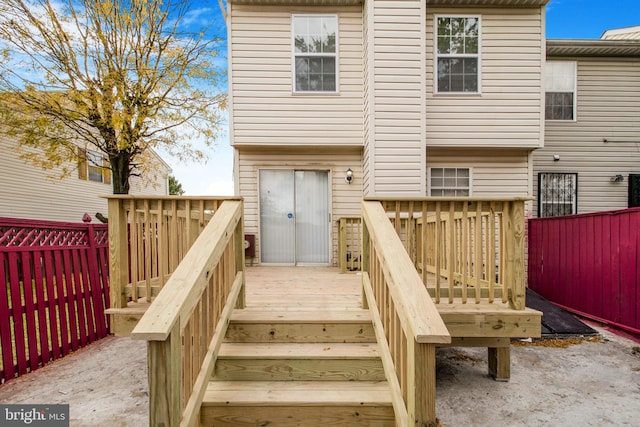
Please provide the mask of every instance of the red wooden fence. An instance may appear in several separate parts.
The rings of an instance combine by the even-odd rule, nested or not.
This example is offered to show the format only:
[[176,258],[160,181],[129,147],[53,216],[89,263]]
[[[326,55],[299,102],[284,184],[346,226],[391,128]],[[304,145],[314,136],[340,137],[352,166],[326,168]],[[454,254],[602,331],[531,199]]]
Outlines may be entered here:
[[529,220],[529,246],[528,281],[529,287],[551,301],[576,313],[611,324],[635,333],[640,333],[640,208],[624,210]]
[[4,281],[0,286],[0,383],[36,369],[89,343],[106,336],[109,332],[109,324],[104,312],[109,305],[108,296],[108,233],[106,224],[97,225],[0,218],[0,280]]

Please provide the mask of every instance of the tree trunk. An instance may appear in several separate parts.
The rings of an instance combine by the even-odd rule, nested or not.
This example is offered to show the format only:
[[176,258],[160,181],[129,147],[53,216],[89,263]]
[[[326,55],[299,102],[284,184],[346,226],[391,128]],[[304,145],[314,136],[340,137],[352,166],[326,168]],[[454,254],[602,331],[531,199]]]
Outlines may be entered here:
[[109,155],[109,159],[112,172],[112,180],[113,194],[128,194],[130,189],[129,179],[130,175],[130,158],[128,153],[124,151],[121,151],[113,155]]

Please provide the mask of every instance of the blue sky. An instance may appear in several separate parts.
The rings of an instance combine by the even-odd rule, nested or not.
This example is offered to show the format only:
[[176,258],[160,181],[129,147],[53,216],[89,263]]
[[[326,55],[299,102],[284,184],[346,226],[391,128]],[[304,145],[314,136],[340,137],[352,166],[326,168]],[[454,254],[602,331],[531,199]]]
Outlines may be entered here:
[[[605,30],[640,25],[640,0],[551,0],[547,7],[547,38],[598,39]],[[186,163],[181,163],[165,156],[165,160],[172,166],[174,175],[182,184],[187,193],[191,195],[229,195],[233,193],[233,152],[229,145],[228,133],[221,137],[217,146],[208,152],[210,159],[206,164]],[[213,0],[202,0],[198,3],[209,9],[208,13],[198,14],[197,18],[203,19],[212,13],[219,16],[217,1]]]
[[547,38],[554,38],[593,39],[599,38],[605,30],[640,25],[640,0],[552,0],[547,6]]

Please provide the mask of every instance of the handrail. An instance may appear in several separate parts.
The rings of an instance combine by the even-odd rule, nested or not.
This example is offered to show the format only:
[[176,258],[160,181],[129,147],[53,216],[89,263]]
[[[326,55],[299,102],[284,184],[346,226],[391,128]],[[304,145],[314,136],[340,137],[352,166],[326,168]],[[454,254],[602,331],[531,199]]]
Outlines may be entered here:
[[530,197],[419,197],[415,198],[366,198],[370,201],[377,200],[384,209],[415,267],[421,275],[423,281],[437,304],[466,303],[470,301],[477,303],[508,303],[512,309],[521,310],[525,309],[525,275],[524,271],[525,203]]
[[127,308],[128,301],[139,302],[142,297],[149,303],[164,285],[220,205],[224,200],[242,200],[235,197],[185,196],[131,195],[111,195],[102,197],[108,198],[109,216],[110,284],[111,309]]
[[380,319],[377,335],[384,335],[387,345],[382,345],[382,350],[388,349],[390,357],[382,357],[389,383],[398,387],[393,399],[395,412],[402,420],[406,411],[408,421],[417,425],[436,425],[435,408],[435,348],[437,344],[451,343],[451,337],[423,283],[380,202],[372,201],[363,201],[363,283],[367,297],[366,306],[377,311],[373,319]]
[[221,344],[234,306],[243,304],[244,276],[244,256],[242,215],[243,209],[241,200],[224,200],[211,219],[132,332],[132,338],[148,340],[150,426],[196,425],[199,408]]

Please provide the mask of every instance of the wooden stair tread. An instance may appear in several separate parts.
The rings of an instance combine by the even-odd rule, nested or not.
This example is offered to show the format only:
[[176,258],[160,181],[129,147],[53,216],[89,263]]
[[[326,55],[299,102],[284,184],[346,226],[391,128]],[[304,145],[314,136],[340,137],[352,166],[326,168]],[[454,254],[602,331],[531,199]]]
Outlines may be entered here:
[[377,343],[261,343],[237,343],[227,342],[222,345],[218,357],[221,359],[240,358],[238,359],[351,359],[380,358]]
[[265,322],[278,323],[287,323],[296,322],[305,323],[350,322],[354,323],[366,321],[367,322],[371,321],[371,316],[368,310],[363,309],[341,310],[269,310],[247,309],[234,310],[231,318],[231,322],[240,323]]
[[212,406],[252,406],[256,405],[265,406],[342,406],[357,405],[362,407],[367,406],[388,406],[392,404],[390,391],[386,381],[211,381],[208,385],[202,404],[203,407]]

